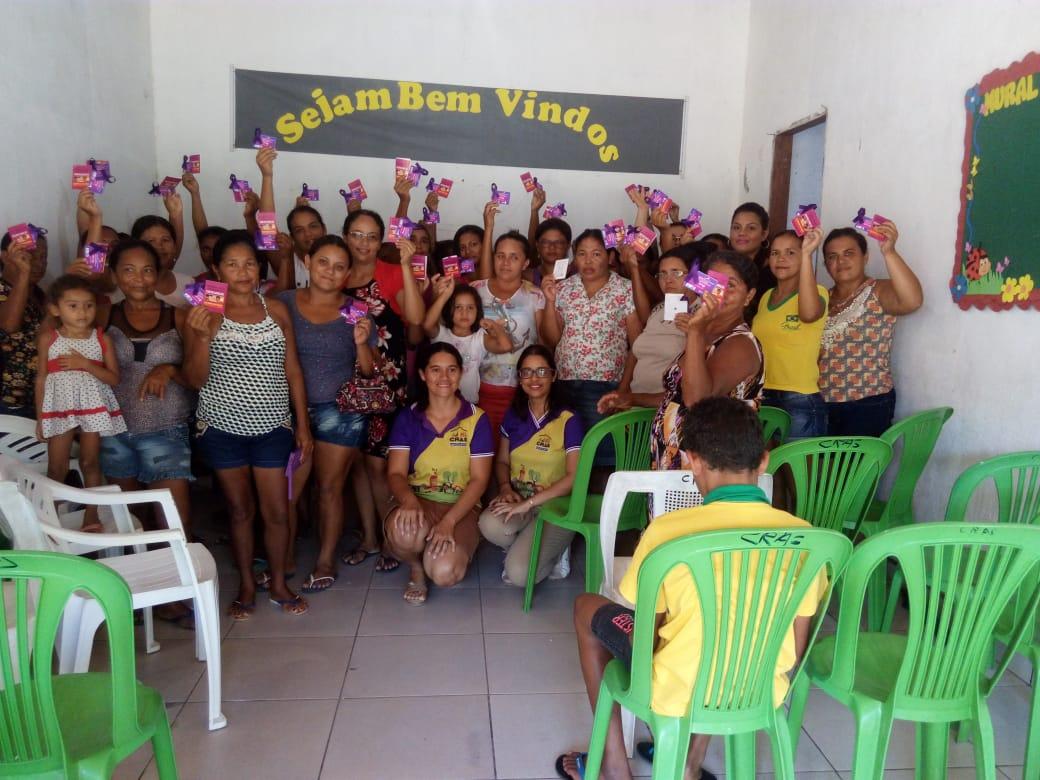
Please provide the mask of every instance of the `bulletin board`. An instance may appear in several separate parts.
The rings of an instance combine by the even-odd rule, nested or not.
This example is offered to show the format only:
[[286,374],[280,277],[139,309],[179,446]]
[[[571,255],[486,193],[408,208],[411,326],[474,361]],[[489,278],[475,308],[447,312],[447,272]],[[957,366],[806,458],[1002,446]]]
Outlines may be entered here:
[[1007,68],[993,71],[968,90],[965,98],[966,122],[958,230],[950,287],[953,301],[964,310],[974,307],[998,310],[1040,308],[1040,53],[1031,53]]

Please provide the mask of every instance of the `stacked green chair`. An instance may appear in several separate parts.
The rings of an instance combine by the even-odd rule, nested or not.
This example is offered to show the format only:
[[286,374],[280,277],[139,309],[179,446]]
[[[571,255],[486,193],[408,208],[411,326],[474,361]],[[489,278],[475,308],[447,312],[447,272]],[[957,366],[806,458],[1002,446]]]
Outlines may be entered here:
[[787,440],[792,422],[791,416],[784,410],[776,407],[766,406],[760,406],[758,412],[759,419],[762,425],[763,438],[767,446],[775,440],[778,445],[784,444]]
[[[523,603],[523,611],[530,611],[534,591],[537,562],[545,522],[582,534],[586,544],[585,592],[598,593],[603,576],[598,524],[603,495],[587,493],[596,451],[600,443],[609,436],[613,441],[616,471],[648,470],[650,466],[650,427],[655,414],[655,409],[638,408],[610,416],[593,426],[584,436],[571,494],[547,502],[540,507],[536,518]],[[631,495],[622,512],[618,527],[619,531],[645,527],[647,520],[646,503]]]
[[892,456],[891,446],[887,442],[871,437],[820,437],[803,439],[783,445],[770,453],[768,471],[774,478],[784,465],[789,469],[794,492],[794,514],[816,527],[839,531],[849,526],[857,530],[874,496],[878,482]]
[[[946,778],[950,723],[969,720],[973,727],[977,777],[993,780],[996,774],[993,730],[986,699],[991,686],[984,675],[994,628],[1010,602],[1023,596],[1027,603],[1011,633],[1011,647],[1033,628],[1038,597],[1035,574],[1040,563],[1040,528],[1009,525],[954,523],[921,523],[881,533],[859,544],[845,572],[836,634],[821,639],[809,653],[804,676],[795,681],[789,718],[796,745],[811,684],[850,709],[857,723],[852,777],[868,780],[882,777],[893,719],[917,722],[917,778]],[[905,635],[860,630],[862,609],[872,575],[890,558],[895,559],[906,581],[909,601],[909,628]],[[993,679],[999,677],[1013,653],[1007,652]]]
[[[755,731],[767,730],[772,743],[776,778],[794,778],[793,749],[784,707],[774,702],[774,685],[778,656],[810,587],[818,589],[817,575],[823,571],[833,583],[852,553],[852,543],[839,532],[809,528],[718,531],[693,534],[665,544],[648,554],[639,571],[631,669],[614,660],[606,667],[596,706],[585,777],[595,780],[599,775],[609,722],[615,702],[646,722],[654,737],[653,780],[681,780],[691,733],[725,735],[727,778],[755,778]],[[675,567],[685,567],[695,582],[702,618],[704,640],[697,666],[689,709],[680,717],[663,716],[651,709],[652,667],[658,594],[665,578]],[[830,597],[828,588],[816,612],[818,628]],[[759,616],[756,630],[733,630],[730,626],[747,626]]]
[[[913,523],[913,498],[917,484],[930,458],[943,427],[954,411],[951,407],[941,407],[917,413],[895,423],[879,437],[895,449],[901,441],[902,447],[894,480],[887,500],[874,498],[859,529],[860,534],[869,537],[888,529]],[[867,600],[868,626],[873,630],[880,630],[884,623],[882,612],[888,596],[888,577],[885,567],[880,567]]]
[[[13,584],[14,599],[0,599],[0,625],[7,625],[13,611],[14,638],[0,643],[0,776],[108,778],[116,765],[131,755],[145,742],[151,740],[160,779],[175,780],[177,773],[172,738],[164,703],[157,691],[136,682],[131,597],[126,583],[113,571],[93,561],[56,552],[0,552],[0,585]],[[88,591],[105,612],[111,672],[53,675],[51,662],[57,630],[66,601],[74,591]]]

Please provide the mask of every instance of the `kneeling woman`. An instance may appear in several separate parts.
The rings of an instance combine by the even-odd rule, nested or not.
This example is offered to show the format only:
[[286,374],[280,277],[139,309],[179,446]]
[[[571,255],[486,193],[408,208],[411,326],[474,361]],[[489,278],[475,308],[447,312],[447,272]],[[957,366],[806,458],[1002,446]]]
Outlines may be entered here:
[[395,506],[385,520],[384,532],[391,554],[410,567],[410,579],[403,598],[415,606],[427,600],[427,577],[441,587],[450,587],[462,580],[479,542],[478,505],[489,479],[493,452],[490,426],[483,411],[457,396],[462,372],[462,359],[455,347],[437,341],[419,353],[416,367],[420,378],[416,403],[398,413],[389,438],[388,481]]
[[[249,619],[255,607],[256,584],[252,572],[253,551],[254,483],[264,524],[264,537],[271,576],[269,591],[271,602],[287,613],[298,615],[307,611],[307,601],[289,591],[284,579],[288,537],[288,491],[285,470],[295,442],[305,462],[310,460],[312,444],[303,377],[297,356],[292,319],[284,303],[258,295],[259,266],[251,234],[241,229],[223,234],[214,248],[214,265],[228,288],[223,315],[197,305],[187,314],[186,355],[183,372],[190,385],[200,390],[197,413],[198,445],[205,460],[215,470],[228,504],[231,521],[232,547],[240,579],[239,592],[228,613],[235,620]],[[295,413],[297,426],[294,438],[291,410]]]
[[[531,345],[524,350],[518,361],[519,387],[502,425],[502,436],[495,463],[499,494],[481,515],[479,522],[481,532],[491,542],[507,551],[503,574],[503,581],[523,587],[526,583],[535,519],[539,507],[552,499],[570,494],[575,476],[583,433],[580,419],[571,411],[562,407],[556,398],[554,379],[556,370],[552,352],[542,345]],[[540,582],[555,569],[563,576],[563,567],[556,564],[568,549],[575,532],[546,523],[537,563],[536,582]]]

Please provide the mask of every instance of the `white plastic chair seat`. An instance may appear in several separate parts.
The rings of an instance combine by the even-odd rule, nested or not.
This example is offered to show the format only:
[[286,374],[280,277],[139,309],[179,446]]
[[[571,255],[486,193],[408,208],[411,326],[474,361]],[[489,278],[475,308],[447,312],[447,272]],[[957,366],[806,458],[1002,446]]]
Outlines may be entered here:
[[[191,585],[183,585],[176,561],[169,547],[140,553],[102,559],[98,562],[118,572],[126,581],[134,598],[134,607],[145,606],[149,592],[162,596],[154,604],[171,602],[168,591],[183,588],[185,592],[184,598],[191,598]],[[201,543],[189,543],[187,548],[196,577],[200,582],[217,580],[216,563],[211,553]]]

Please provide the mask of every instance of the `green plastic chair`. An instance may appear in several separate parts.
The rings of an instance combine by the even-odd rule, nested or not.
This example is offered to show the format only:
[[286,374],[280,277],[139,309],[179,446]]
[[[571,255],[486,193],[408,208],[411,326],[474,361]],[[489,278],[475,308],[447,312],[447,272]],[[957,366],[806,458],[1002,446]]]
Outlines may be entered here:
[[[789,718],[796,746],[811,683],[850,709],[857,723],[853,776],[871,780],[882,777],[893,719],[917,722],[917,778],[945,778],[950,724],[965,720],[973,725],[977,777],[993,779],[996,773],[993,731],[986,700],[990,687],[983,674],[994,628],[1005,608],[1016,596],[1026,595],[1028,604],[1012,634],[1013,645],[1032,627],[1040,590],[1035,587],[1035,573],[1040,562],[1040,528],[1008,525],[956,523],[920,523],[880,533],[858,546],[847,568],[842,588],[837,633],[820,640],[809,654],[804,676],[795,681]],[[875,568],[894,557],[907,582],[910,609],[907,635],[861,631],[860,622],[865,596]],[[993,679],[999,678],[1013,654],[1007,652]]]
[[[941,407],[920,412],[897,422],[879,437],[895,449],[901,440],[902,447],[893,484],[887,500],[873,498],[858,532],[867,538],[890,528],[913,523],[913,498],[917,484],[930,458],[943,427],[954,411],[951,407]],[[883,614],[889,591],[888,574],[885,567],[879,567],[867,603],[867,622],[870,630],[881,630],[888,625]]]
[[775,439],[777,444],[781,445],[785,443],[789,434],[792,418],[785,410],[776,407],[766,406],[759,406],[758,414],[762,427],[763,439],[768,447]]
[[[178,777],[166,708],[158,692],[136,682],[131,597],[126,583],[112,570],[88,559],[59,553],[25,551],[0,553],[0,583],[13,583],[13,607],[0,598],[0,626],[7,624],[14,611],[15,638],[0,642],[0,777],[109,778],[116,765],[131,755],[146,741],[151,740],[159,777],[172,780]],[[98,601],[106,616],[111,673],[52,675],[51,663],[56,635],[66,601],[74,591],[87,591]],[[35,626],[30,628],[29,613],[35,608]]]
[[[699,532],[670,542],[650,552],[639,570],[631,670],[615,659],[607,665],[597,701],[585,777],[598,778],[611,714],[616,702],[647,723],[654,737],[653,780],[681,780],[691,733],[726,735],[726,777],[755,778],[755,731],[766,729],[772,742],[776,778],[794,778],[793,749],[784,707],[774,704],[774,683],[778,657],[802,602],[823,570],[833,583],[852,553],[852,543],[839,532],[807,528]],[[687,567],[695,583],[702,614],[703,645],[697,668],[689,710],[681,717],[662,716],[651,709],[652,669],[657,599],[664,578],[676,567]],[[817,610],[816,629],[822,623],[830,593],[829,587]],[[757,631],[732,631],[729,626],[743,626],[760,614]],[[721,592],[714,572],[721,571]]]
[[879,479],[891,458],[892,450],[888,443],[874,437],[820,437],[803,439],[783,445],[770,453],[768,471],[774,478],[783,465],[789,468],[793,484],[795,503],[793,513],[816,527],[839,531],[847,527],[857,530],[875,493]]
[[[585,583],[586,592],[597,593],[604,575],[598,527],[602,495],[587,493],[596,451],[601,441],[609,436],[613,441],[616,471],[648,470],[650,466],[650,428],[656,409],[640,408],[626,411],[606,418],[587,431],[582,442],[575,478],[570,496],[556,498],[542,505],[536,517],[522,611],[529,611],[532,603],[538,557],[545,522],[582,534],[586,544]],[[618,525],[619,531],[645,527],[647,520],[646,502],[633,494],[625,503]]]

